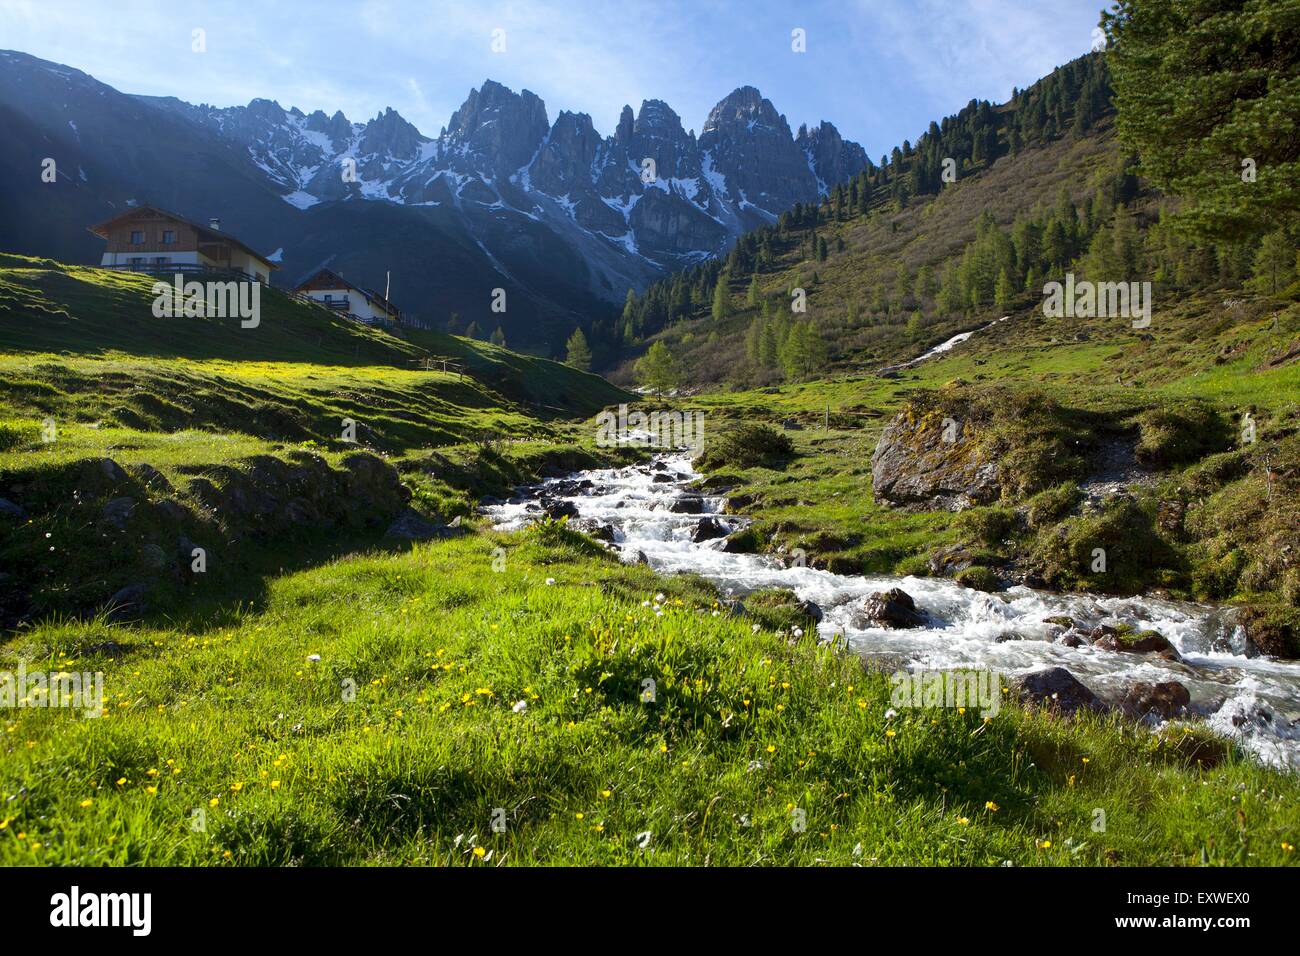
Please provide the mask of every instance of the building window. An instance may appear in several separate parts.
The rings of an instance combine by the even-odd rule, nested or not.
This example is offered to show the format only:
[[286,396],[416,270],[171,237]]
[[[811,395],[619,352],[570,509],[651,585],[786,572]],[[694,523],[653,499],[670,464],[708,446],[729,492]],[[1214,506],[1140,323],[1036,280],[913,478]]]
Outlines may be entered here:
[[328,302],[332,301],[333,297],[331,293],[324,293],[324,301]]
[[160,257],[155,257],[154,262],[157,265],[164,265],[170,263],[170,258],[165,256],[158,256]]
[[144,235],[143,231],[132,231],[130,235],[130,243],[134,245],[140,245],[144,243]]
[[162,244],[167,245],[175,243],[175,234],[173,230],[164,230],[162,234]]
[[130,257],[129,260],[129,264],[133,266],[138,266],[143,265],[145,261],[143,257]]

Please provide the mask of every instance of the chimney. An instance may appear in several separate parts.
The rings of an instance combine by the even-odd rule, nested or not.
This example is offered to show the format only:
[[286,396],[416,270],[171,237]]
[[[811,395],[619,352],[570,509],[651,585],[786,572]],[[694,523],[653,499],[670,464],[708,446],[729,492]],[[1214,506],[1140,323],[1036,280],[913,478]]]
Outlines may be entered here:
[[212,230],[216,231],[220,231],[221,219],[214,217],[209,219],[209,225]]

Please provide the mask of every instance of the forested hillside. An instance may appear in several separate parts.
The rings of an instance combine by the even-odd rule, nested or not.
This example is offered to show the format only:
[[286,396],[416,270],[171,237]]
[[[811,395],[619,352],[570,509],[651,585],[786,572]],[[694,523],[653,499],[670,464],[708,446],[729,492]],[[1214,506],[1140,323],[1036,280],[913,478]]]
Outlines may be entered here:
[[680,379],[694,386],[722,382],[741,387],[810,379],[835,368],[878,367],[906,360],[955,334],[1041,304],[1044,284],[1067,275],[1109,282],[1151,280],[1157,308],[1200,290],[1254,283],[1266,292],[1284,287],[1295,278],[1294,252],[1280,233],[1256,239],[1192,241],[1166,222],[1173,203],[1136,174],[1136,159],[1118,142],[1107,61],[1095,52],[1069,63],[1002,106],[973,101],[958,114],[933,124],[915,145],[907,142],[817,205],[796,205],[774,225],[743,236],[725,260],[706,263],[626,299],[621,332],[630,352],[654,338],[667,343]]

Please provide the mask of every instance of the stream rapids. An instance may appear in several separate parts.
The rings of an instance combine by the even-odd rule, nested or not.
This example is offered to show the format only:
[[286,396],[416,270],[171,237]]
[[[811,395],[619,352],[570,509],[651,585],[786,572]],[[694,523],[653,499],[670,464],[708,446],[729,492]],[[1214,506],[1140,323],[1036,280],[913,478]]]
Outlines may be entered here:
[[[1190,691],[1190,715],[1202,718],[1211,730],[1232,738],[1264,763],[1300,771],[1300,664],[1244,655],[1244,641],[1228,608],[1153,598],[1051,593],[1018,585],[992,595],[940,578],[847,575],[785,563],[780,556],[723,552],[721,539],[692,542],[692,533],[703,518],[712,517],[732,532],[745,526],[750,519],[722,514],[725,498],[704,495],[700,514],[671,512],[674,500],[698,494],[690,485],[700,477],[686,455],[660,455],[648,464],[584,471],[521,488],[509,501],[484,504],[481,509],[498,530],[518,530],[542,515],[541,498],[571,503],[581,517],[610,525],[620,558],[631,563],[643,558],[662,573],[693,572],[707,578],[733,599],[763,588],[784,587],[823,609],[819,638],[842,640],[857,655],[907,659],[911,669],[980,669],[1012,677],[1047,667],[1064,667],[1106,703],[1116,704],[1133,682],[1178,681]],[[1047,619],[1066,615],[1085,627],[1125,624],[1159,632],[1175,646],[1182,660],[1053,643],[1062,630]],[[897,587],[907,592],[928,618],[927,626],[903,630],[853,626],[854,613],[868,595]]]

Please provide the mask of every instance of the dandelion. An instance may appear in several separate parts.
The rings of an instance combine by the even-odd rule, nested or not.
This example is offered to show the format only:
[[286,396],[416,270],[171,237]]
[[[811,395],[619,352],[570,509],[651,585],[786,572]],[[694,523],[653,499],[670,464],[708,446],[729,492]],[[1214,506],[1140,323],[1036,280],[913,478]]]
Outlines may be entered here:
[[970,821],[968,817],[961,816],[957,818],[958,824],[964,826],[968,825]]
[[1051,840],[1045,840],[1039,841],[1037,843],[1038,848],[1043,849],[1050,849],[1052,845]]
[[158,786],[146,786],[145,791],[150,795],[156,795],[158,790]]
[[[80,807],[84,809],[90,807],[94,802],[92,798],[88,798],[80,802]],[[9,821],[5,821],[6,824]]]
[[512,712],[517,714],[525,712],[527,708],[527,701],[522,699],[513,704]]
[[280,786],[281,781],[277,779],[270,782],[270,788],[273,790],[278,790]]
[[481,847],[475,847],[473,850],[473,854],[476,858],[481,859],[485,858],[486,852],[485,848]]
[[601,797],[606,799],[610,798],[612,794],[611,790],[606,789],[601,791],[600,792]]
[[237,793],[243,790],[244,784],[243,782],[235,782],[231,784],[230,789],[233,792]]
[[219,797],[214,797],[209,800],[209,807],[215,808],[219,803]]
[[766,749],[768,753],[774,753],[776,749],[774,745],[769,744]]
[[549,586],[556,584],[556,579],[548,577],[545,581],[545,584]]
[[896,736],[896,732],[891,729],[886,731],[886,736],[889,738]]
[[993,812],[997,812],[1000,808],[995,802],[991,801],[987,801],[985,805],[986,811]]
[[1292,853],[1295,848],[1292,844],[1282,840],[1281,847],[1284,853]]
[[575,816],[577,820],[581,820],[584,818],[584,814],[581,812],[576,812]]

